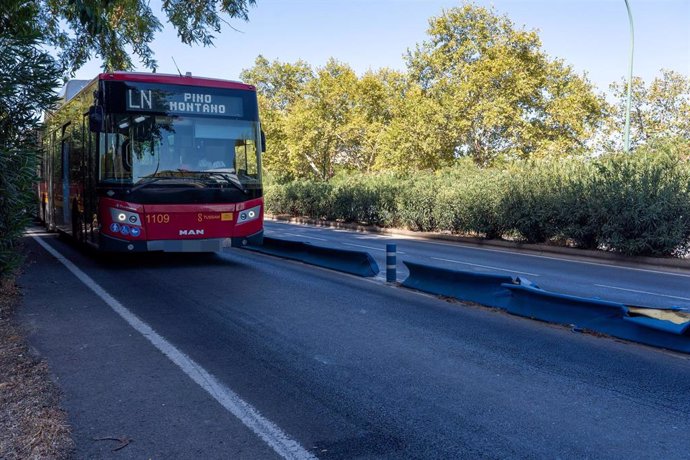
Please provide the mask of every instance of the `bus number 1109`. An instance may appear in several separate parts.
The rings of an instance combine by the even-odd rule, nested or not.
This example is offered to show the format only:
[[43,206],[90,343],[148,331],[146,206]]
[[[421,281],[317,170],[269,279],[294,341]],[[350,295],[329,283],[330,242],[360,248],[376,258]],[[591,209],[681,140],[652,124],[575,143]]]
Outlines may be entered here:
[[146,220],[147,224],[167,224],[170,222],[170,218],[169,214],[146,214]]

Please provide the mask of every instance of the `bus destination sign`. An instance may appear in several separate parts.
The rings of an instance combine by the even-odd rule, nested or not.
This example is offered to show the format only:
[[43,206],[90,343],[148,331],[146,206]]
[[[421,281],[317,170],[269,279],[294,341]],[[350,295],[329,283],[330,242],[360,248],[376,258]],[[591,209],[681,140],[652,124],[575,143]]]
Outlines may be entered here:
[[126,111],[146,111],[196,115],[221,115],[235,117],[243,117],[242,98],[205,93],[196,88],[194,92],[190,91],[173,92],[159,89],[126,88]]

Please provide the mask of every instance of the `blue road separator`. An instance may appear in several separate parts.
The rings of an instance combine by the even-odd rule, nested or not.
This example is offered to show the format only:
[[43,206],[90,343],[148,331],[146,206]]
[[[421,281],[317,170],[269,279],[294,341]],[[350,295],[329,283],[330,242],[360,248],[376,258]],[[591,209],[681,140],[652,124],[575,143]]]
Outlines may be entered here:
[[513,294],[507,306],[507,310],[511,313],[521,316],[538,319],[544,321],[563,324],[573,324],[581,328],[590,328],[590,323],[605,318],[621,318],[626,314],[627,310],[624,304],[597,299],[580,297],[547,291],[530,284],[507,284],[503,286]]
[[690,329],[690,321],[685,323],[677,324],[670,321],[661,320],[642,316],[625,316],[624,320],[644,327],[658,330],[667,333],[678,335],[686,335]]
[[378,264],[368,252],[347,250],[313,245],[309,243],[268,237],[264,237],[262,246],[249,246],[245,249],[298,261],[309,264],[364,277],[373,277],[379,274]]
[[[644,310],[650,310],[645,308],[639,308],[629,307],[629,316],[624,317],[625,320],[631,322],[639,324],[649,328],[656,329],[665,332],[680,335],[690,335],[690,319],[687,318],[687,311],[679,308],[671,308],[663,310],[664,313],[674,313],[680,311],[686,313],[686,318],[681,318],[674,321],[667,319],[663,319],[645,316]],[[659,311],[658,309],[654,309],[651,311]]]
[[524,285],[505,285],[513,293],[508,306],[509,313],[559,324],[572,325],[578,328],[594,331],[627,340],[686,353],[690,353],[690,319],[681,323],[641,315],[637,312],[646,310],[650,312],[674,312],[679,310],[674,307],[665,309],[640,307],[631,307],[620,303],[556,293]]
[[401,284],[406,287],[439,295],[447,296],[488,306],[506,309],[510,296],[510,291],[503,286],[507,284],[516,283],[516,279],[507,275],[500,275],[463,271],[459,271],[431,266],[407,261],[402,261],[409,269],[409,277]]
[[403,261],[410,271],[410,276],[403,282],[403,286],[438,295],[448,296],[489,306],[503,309],[512,314],[548,322],[572,326],[579,329],[594,331],[627,340],[686,353],[690,353],[690,312],[674,307],[665,309],[628,306],[624,304],[595,298],[587,298],[547,291],[526,279],[502,275],[453,270]]

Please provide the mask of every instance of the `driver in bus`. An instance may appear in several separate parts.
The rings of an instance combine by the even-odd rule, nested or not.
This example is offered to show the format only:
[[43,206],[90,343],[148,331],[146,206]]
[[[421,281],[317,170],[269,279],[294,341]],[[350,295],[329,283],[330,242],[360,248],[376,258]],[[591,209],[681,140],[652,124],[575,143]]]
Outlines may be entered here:
[[198,166],[199,170],[206,170],[216,168],[225,168],[226,166],[224,162],[222,161],[210,161],[204,158],[199,161]]
[[205,170],[222,168],[226,168],[227,164],[223,161],[226,150],[226,146],[222,145],[217,141],[204,143],[200,151],[203,151],[203,158],[198,162],[198,170]]

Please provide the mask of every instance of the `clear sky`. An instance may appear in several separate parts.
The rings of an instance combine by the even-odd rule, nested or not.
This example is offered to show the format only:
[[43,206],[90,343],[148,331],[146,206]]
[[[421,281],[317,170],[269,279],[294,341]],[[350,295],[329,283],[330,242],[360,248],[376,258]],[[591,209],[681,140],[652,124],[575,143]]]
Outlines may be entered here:
[[[159,63],[159,73],[177,73],[170,56],[174,56],[182,72],[190,71],[195,75],[230,79],[238,79],[241,70],[252,66],[257,55],[289,62],[302,59],[314,66],[323,66],[330,56],[348,64],[358,73],[382,67],[405,69],[403,54],[425,39],[429,18],[440,14],[442,10],[462,5],[462,1],[426,0],[257,0],[257,5],[249,10],[250,22],[232,20],[231,24],[241,32],[237,32],[227,27],[217,36],[214,48],[192,47],[181,44],[170,26],[161,31],[152,45]],[[602,91],[607,90],[608,84],[627,75],[629,47],[629,24],[624,0],[475,0],[475,4],[494,7],[498,13],[505,14],[519,27],[538,30],[545,50],[550,56],[562,59],[580,73],[586,72],[591,81]],[[690,0],[630,0],[635,27],[634,73],[650,81],[662,68],[673,69],[690,77]],[[100,62],[94,60],[79,70],[75,78],[92,79],[100,70]],[[151,0],[152,9],[163,19],[159,0]]]

